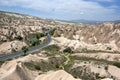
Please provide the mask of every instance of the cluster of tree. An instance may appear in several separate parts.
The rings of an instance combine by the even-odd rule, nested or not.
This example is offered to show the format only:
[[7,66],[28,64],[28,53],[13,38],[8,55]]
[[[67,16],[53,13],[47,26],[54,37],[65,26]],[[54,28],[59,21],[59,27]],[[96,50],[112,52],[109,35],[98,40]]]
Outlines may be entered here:
[[36,34],[35,36],[37,39],[41,39],[40,38],[45,36],[45,34],[43,33],[38,33],[40,34]]
[[35,46],[40,44],[40,40],[38,38],[34,38],[29,41],[30,45],[31,46]]
[[30,46],[35,46],[40,44],[40,39],[39,41],[40,38],[45,36],[45,34],[43,33],[37,33],[33,34],[30,34],[28,37]]
[[[34,34],[30,34],[28,37],[29,41],[29,45],[32,46],[36,46],[40,44],[40,39],[39,41],[40,38],[45,36],[45,34],[43,33],[38,33]],[[23,46],[21,50],[25,53],[28,51],[28,47],[27,46]],[[20,36],[17,36],[16,39],[20,40],[24,39]]]

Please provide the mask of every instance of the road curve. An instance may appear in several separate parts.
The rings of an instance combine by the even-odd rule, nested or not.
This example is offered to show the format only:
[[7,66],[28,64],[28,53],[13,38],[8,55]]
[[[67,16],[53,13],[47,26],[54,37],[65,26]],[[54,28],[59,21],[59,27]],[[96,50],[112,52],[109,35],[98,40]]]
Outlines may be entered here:
[[[49,45],[52,40],[50,34],[48,32],[47,37],[47,42],[41,45],[37,46],[34,47],[28,50],[26,54],[28,54],[38,51],[43,48]],[[24,52],[20,51],[12,53],[6,55],[0,56],[0,61],[4,61],[5,60],[14,58],[20,56],[24,54]]]

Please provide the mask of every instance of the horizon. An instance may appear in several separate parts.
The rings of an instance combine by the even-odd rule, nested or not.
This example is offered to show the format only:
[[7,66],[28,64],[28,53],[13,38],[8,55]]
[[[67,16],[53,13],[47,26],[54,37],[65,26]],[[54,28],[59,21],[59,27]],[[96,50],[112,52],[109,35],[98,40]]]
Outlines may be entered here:
[[11,0],[13,1],[5,0],[1,0],[0,3],[0,11],[15,12],[15,13],[26,14],[34,16],[45,19],[62,20],[68,21],[77,20],[81,20],[98,21],[109,21],[120,20],[120,10],[119,12],[120,6],[120,1],[118,0],[69,0],[69,2],[66,0],[51,0],[53,1],[47,0],[41,1],[25,0]]

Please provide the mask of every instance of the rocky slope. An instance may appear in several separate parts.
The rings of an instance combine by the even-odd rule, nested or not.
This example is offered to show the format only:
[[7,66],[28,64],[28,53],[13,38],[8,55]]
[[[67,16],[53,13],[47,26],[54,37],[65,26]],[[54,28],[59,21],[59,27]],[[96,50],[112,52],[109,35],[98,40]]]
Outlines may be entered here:
[[[119,71],[120,73],[120,25],[118,22],[117,24],[111,23],[107,23],[96,25],[81,24],[75,23],[71,23],[59,21],[52,20],[42,19],[35,17],[32,16],[15,13],[5,12],[0,11],[0,54],[6,54],[11,52],[20,50],[24,46],[29,46],[27,42],[29,40],[28,36],[33,37],[33,34],[37,34],[43,32],[44,27],[45,28],[54,28],[55,32],[53,32],[53,36],[52,37],[53,41],[52,44],[56,44],[48,47],[47,47],[41,51],[15,58],[11,60],[5,61],[4,62],[0,61],[0,80],[82,80],[120,80]],[[64,52],[64,49],[69,47],[72,51],[72,54],[68,52]],[[18,41],[18,37],[20,40],[21,36],[23,39]],[[43,39],[44,41],[44,36]]]
[[105,24],[97,25],[82,25],[80,26],[82,27],[78,26],[69,27],[71,26],[66,27],[68,26],[64,27],[57,27],[57,28],[54,35],[56,37],[54,38],[58,43],[58,44],[62,46],[67,46],[75,48],[73,49],[78,49],[80,50],[81,48],[85,48],[89,50],[107,50],[116,51],[120,51],[120,24],[118,23],[119,24],[107,23],[103,23]]
[[65,67],[64,70],[61,67],[60,69],[60,65],[67,61],[66,60],[65,55],[61,55],[57,54],[53,56],[49,56],[45,54],[48,54],[50,53],[48,52],[45,53],[41,52],[40,53],[32,55],[31,54],[24,57],[19,58],[8,61],[2,64],[0,70],[0,80],[33,80],[82,80],[79,78],[82,78],[84,80],[99,80],[104,78],[104,80],[114,80],[112,79],[119,80],[120,78],[118,72],[120,69],[114,66],[105,64],[103,63],[99,63],[95,61],[88,61],[90,62],[84,61],[74,60],[73,64],[69,64],[65,66],[66,65],[62,66]]
[[[65,71],[63,70],[57,70],[57,67],[55,66],[62,64],[65,60],[64,56],[62,56],[58,55],[49,57],[45,56],[45,54],[43,54],[39,53],[38,55],[34,54],[36,55],[28,55],[28,56],[16,59],[6,62],[1,66],[0,71],[0,80],[54,80],[52,79],[59,80],[78,80],[74,78],[73,79],[72,75],[71,75]],[[46,71],[50,71],[48,70],[53,70],[51,71],[46,73]]]
[[[69,24],[65,22],[56,21],[52,20],[43,19],[28,15],[20,14],[16,13],[6,12],[0,11],[0,46],[4,46],[3,48],[0,48],[0,54],[2,54],[13,51],[14,50],[18,51],[19,50],[20,50],[21,46],[27,45],[29,39],[28,38],[29,35],[32,34],[43,33],[43,29],[45,28],[49,29],[50,28],[54,28],[59,26],[72,25],[74,24],[72,23],[70,24],[69,22]],[[9,49],[5,47],[4,45],[9,46],[11,46],[14,41],[15,46],[9,47]],[[22,39],[20,43],[20,41],[15,41],[18,39],[15,39],[20,37],[24,38],[23,39],[23,41]],[[15,48],[19,48],[19,49],[15,49]],[[24,44],[19,44],[22,43]],[[14,47],[17,46],[19,47]],[[2,44],[3,43],[5,44]],[[17,45],[18,44],[20,45]]]
[[[23,42],[28,42],[25,40],[28,40],[27,37],[30,34],[34,33],[38,33],[43,32],[42,28],[55,28],[56,30],[54,34],[55,39],[60,42],[62,46],[67,46],[72,47],[79,50],[84,48],[92,50],[104,50],[119,51],[120,49],[120,24],[108,23],[101,24],[97,25],[89,25],[85,24],[71,23],[64,22],[51,20],[43,19],[42,19],[35,17],[27,15],[23,15],[16,13],[0,12],[0,43],[9,42],[13,41],[19,36],[23,37]],[[9,52],[9,50],[7,49],[3,49],[1,53],[4,52]],[[12,47],[11,50],[12,52]],[[59,38],[56,38],[57,37]],[[10,44],[9,45],[10,47]]]

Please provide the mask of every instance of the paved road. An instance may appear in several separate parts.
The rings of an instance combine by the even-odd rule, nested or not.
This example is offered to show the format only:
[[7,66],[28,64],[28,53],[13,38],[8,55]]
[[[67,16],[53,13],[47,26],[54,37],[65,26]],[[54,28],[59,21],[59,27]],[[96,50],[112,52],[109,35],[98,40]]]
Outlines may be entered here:
[[[52,40],[50,34],[47,34],[47,42],[44,44],[37,46],[34,47],[28,50],[26,54],[28,54],[38,51],[43,48],[49,45]],[[2,56],[0,56],[0,61],[1,61],[14,58],[20,56],[24,54],[24,52],[20,51],[12,53]]]

